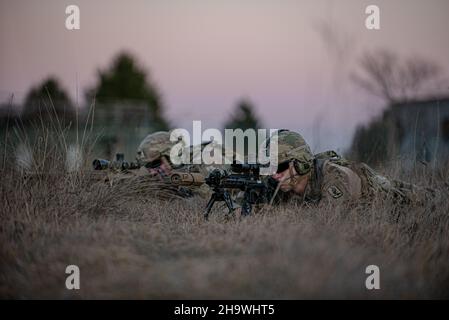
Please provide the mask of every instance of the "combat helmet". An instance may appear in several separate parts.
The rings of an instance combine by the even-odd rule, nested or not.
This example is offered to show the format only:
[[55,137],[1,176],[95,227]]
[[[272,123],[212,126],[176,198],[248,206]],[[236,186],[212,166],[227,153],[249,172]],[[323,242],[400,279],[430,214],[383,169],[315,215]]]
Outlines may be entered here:
[[288,130],[283,129],[283,130],[276,131],[269,140],[273,140],[273,136],[276,135],[278,144],[278,161],[279,167],[278,171],[283,171],[281,168],[287,169],[290,162],[293,162],[295,169],[299,175],[304,175],[310,172],[312,168],[313,162],[314,157],[309,146],[304,139],[299,133]]
[[166,131],[158,131],[150,134],[145,137],[140,144],[137,150],[136,160],[142,165],[150,164],[160,159],[165,156],[170,161],[170,150],[177,142],[170,141],[170,133]]

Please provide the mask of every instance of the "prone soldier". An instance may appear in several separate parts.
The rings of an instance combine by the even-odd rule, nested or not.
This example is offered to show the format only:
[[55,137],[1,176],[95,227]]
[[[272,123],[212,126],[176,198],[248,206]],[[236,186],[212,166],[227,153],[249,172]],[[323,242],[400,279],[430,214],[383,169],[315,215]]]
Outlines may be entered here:
[[355,163],[344,159],[331,150],[314,156],[309,146],[300,134],[289,130],[281,130],[276,132],[278,144],[278,164],[277,172],[272,176],[278,183],[276,194],[279,190],[279,199],[297,198],[301,203],[321,205],[353,204],[362,202],[369,203],[376,197],[391,198],[395,201],[404,204],[422,205],[428,202],[439,198],[439,193],[435,190],[388,178],[378,173],[367,165],[363,163]]
[[[211,195],[211,190],[204,182],[204,178],[212,171],[217,168],[226,170],[228,166],[224,164],[219,165],[213,164],[195,164],[197,158],[201,159],[201,153],[208,146],[208,152],[219,152],[225,156],[227,155],[223,146],[214,142],[207,142],[202,144],[200,148],[185,146],[183,152],[187,153],[189,157],[188,163],[176,165],[171,160],[170,154],[172,149],[179,141],[174,142],[170,140],[170,133],[166,131],[159,131],[146,136],[140,144],[137,150],[136,160],[142,166],[146,168],[151,176],[156,176],[168,183],[174,182],[178,184],[180,178],[182,178],[184,185],[178,188],[188,188],[194,195],[198,195],[206,198]],[[186,181],[190,182],[186,186]],[[183,174],[183,177],[179,176]]]

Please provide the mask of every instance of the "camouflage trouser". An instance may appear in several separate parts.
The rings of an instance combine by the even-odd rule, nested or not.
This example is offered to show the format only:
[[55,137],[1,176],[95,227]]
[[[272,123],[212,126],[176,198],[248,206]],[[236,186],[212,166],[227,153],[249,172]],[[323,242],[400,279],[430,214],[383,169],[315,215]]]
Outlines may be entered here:
[[381,175],[364,163],[352,164],[350,169],[355,170],[362,180],[362,195],[368,199],[372,199],[379,196],[386,198],[392,199],[402,204],[420,205],[424,205],[432,201],[437,201],[442,197],[439,191],[431,188],[419,186],[414,184],[408,183],[398,180],[391,180]]

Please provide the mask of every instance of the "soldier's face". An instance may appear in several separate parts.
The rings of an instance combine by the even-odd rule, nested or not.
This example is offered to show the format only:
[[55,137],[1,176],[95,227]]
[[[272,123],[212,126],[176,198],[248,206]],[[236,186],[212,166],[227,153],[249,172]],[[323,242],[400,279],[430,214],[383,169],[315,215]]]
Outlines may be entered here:
[[292,165],[290,162],[288,166],[282,165],[280,165],[278,171],[273,175],[272,176],[279,184],[279,189],[284,192],[288,192],[288,191],[292,190],[293,187],[291,183],[291,174],[296,175],[296,171]]
[[166,160],[167,159],[163,158],[159,160],[161,161],[154,161],[157,162],[157,166],[154,166],[148,167],[148,172],[152,175],[157,175],[161,176],[168,175],[170,174],[172,169],[170,165]]
[[[303,194],[307,185],[308,181],[308,175],[300,176],[298,174],[294,167],[293,163],[291,161],[285,170],[281,170],[278,168],[278,172],[271,177],[278,181],[280,191],[285,192],[293,191],[298,194]],[[294,181],[291,179],[295,179]]]
[[159,174],[169,175],[171,170],[172,169],[168,167],[164,164],[160,164],[162,165],[156,168],[152,168],[148,169],[149,173],[153,175],[161,175]]

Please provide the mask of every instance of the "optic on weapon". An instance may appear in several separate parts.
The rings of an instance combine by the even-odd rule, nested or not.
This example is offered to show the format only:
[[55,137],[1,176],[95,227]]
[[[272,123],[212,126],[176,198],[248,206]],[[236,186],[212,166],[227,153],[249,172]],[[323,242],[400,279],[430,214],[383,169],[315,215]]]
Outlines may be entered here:
[[205,181],[214,191],[206,207],[204,215],[207,220],[213,206],[216,201],[224,201],[231,214],[237,208],[229,193],[229,189],[237,189],[243,191],[244,194],[241,206],[242,210],[242,215],[247,215],[251,214],[253,204],[268,203],[272,192],[276,187],[274,179],[268,178],[263,181],[260,177],[260,168],[268,165],[237,163],[231,164],[231,173],[218,169],[213,170],[206,178]]
[[95,170],[104,170],[109,168],[110,161],[103,159],[94,159],[93,164],[94,171]]
[[254,164],[242,163],[234,162],[231,166],[231,170],[236,173],[244,173],[251,174],[257,176],[259,176],[261,166],[262,167],[269,167],[269,164],[264,165],[258,164]]
[[126,170],[130,170],[139,169],[140,165],[137,163],[124,161],[124,154],[122,153],[117,153],[116,155],[116,159],[113,161],[111,161],[103,159],[94,159],[92,164],[94,170],[104,170],[111,169],[122,170],[122,171]]

